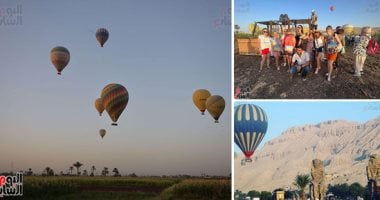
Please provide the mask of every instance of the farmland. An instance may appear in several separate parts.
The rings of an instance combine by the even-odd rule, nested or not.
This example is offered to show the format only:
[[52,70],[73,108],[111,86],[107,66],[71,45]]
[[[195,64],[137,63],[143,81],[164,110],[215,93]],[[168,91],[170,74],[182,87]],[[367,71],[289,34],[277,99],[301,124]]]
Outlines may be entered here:
[[166,199],[231,199],[231,183],[229,179],[210,179],[192,178],[188,179],[178,178],[144,177],[78,177],[70,176],[66,177],[58,176],[45,177],[41,176],[26,176],[24,179],[24,199],[137,199],[151,200]]

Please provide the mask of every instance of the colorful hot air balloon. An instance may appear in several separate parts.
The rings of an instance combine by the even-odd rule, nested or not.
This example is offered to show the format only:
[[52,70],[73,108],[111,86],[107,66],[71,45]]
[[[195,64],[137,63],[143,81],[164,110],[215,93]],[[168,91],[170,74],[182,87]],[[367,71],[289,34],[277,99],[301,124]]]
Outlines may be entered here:
[[101,136],[102,139],[105,135],[106,133],[106,130],[104,129],[100,129],[99,131],[99,135]]
[[211,96],[210,92],[208,90],[204,89],[199,89],[195,91],[194,92],[192,98],[193,102],[198,109],[200,110],[202,115],[204,115],[204,111],[206,110],[206,102],[207,98]]
[[335,9],[335,6],[333,5],[330,6],[330,10],[332,13]]
[[222,113],[223,113],[225,106],[225,102],[224,98],[218,95],[215,95],[208,97],[206,101],[206,108],[207,110],[215,120],[215,124],[216,123],[220,122],[218,120]]
[[70,53],[67,48],[60,46],[56,46],[58,47],[54,47],[50,52],[50,58],[52,63],[55,67],[58,73],[56,74],[61,75],[61,71],[66,67],[70,60]]
[[268,119],[266,114],[262,108],[253,104],[243,104],[235,107],[234,116],[234,140],[236,145],[241,149],[245,156],[247,162],[252,162],[251,157],[258,146],[264,137],[266,133],[268,125]]
[[117,126],[117,121],[121,114],[123,112],[127,105],[129,99],[129,95],[127,89],[123,86],[119,84],[112,83],[104,87],[101,93],[101,97],[103,101],[103,106],[109,115],[111,119],[114,123],[112,123],[112,125]]
[[96,34],[96,38],[99,43],[100,43],[101,47],[103,47],[103,46],[108,39],[109,35],[109,33],[107,29],[103,28],[99,28],[98,30],[97,28]]
[[98,112],[101,117],[102,115],[103,110],[104,112],[104,107],[103,105],[102,98],[98,98],[97,100],[96,98],[94,105],[95,103],[95,107]]

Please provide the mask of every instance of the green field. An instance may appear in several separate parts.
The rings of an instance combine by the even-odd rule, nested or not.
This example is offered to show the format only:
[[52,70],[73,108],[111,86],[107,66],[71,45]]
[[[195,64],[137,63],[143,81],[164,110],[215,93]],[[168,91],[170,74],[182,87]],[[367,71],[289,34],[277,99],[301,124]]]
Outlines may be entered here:
[[24,184],[23,182],[24,194],[23,199],[111,199],[155,200],[164,199],[172,199],[179,200],[184,199],[188,200],[195,199],[200,200],[205,199],[231,199],[231,181],[226,179],[191,179],[148,177],[138,177],[134,178],[130,177],[75,177],[71,176],[67,177],[51,177],[34,176],[30,177],[24,177]]

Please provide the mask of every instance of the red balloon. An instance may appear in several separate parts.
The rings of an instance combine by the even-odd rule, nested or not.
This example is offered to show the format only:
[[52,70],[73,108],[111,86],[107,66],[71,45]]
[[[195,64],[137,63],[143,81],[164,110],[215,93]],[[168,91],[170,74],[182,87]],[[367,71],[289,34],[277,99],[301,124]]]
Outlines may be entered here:
[[330,8],[331,11],[334,11],[335,10],[335,6],[333,5],[331,5]]

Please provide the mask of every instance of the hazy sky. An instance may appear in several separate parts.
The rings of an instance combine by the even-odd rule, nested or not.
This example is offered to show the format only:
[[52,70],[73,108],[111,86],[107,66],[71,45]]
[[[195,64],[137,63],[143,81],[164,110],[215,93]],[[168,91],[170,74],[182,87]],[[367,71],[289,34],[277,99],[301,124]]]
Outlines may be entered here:
[[[242,31],[248,31],[248,24],[258,21],[278,20],[281,13],[282,14],[287,13],[290,19],[303,19],[310,18],[312,9],[316,10],[319,19],[318,21],[319,25],[318,29],[325,29],[326,25],[331,25],[335,27],[339,25],[352,24],[359,27],[364,26],[380,27],[380,21],[378,20],[380,17],[380,0],[284,0],[280,1],[276,0],[235,0],[234,11],[235,9],[235,23],[239,25]],[[331,13],[330,6],[335,6],[335,10]]]
[[[183,174],[199,175],[203,173],[218,175],[229,175],[231,166],[230,119],[230,62],[230,0],[224,0],[189,0],[79,1],[22,1],[0,0],[0,17],[13,18],[21,16],[21,24],[9,25],[0,24],[0,111],[0,171],[9,171],[13,162],[14,170],[31,168],[37,173],[41,173],[44,167],[49,166],[57,172],[67,170],[74,162],[79,161],[84,164],[83,169],[89,170],[92,165],[96,165],[98,172],[104,167],[112,168],[117,167],[122,174],[135,172],[140,175]],[[130,97],[127,108],[118,120],[119,127],[111,127],[111,121],[106,113],[100,118],[92,103],[98,98],[103,87],[112,82],[123,84],[128,89]],[[193,91],[199,88],[208,88],[212,94],[219,94],[226,99],[226,108],[220,119],[220,123],[216,125],[209,114],[202,116],[193,104],[191,99]],[[71,61],[59,77],[49,58],[50,49],[58,45],[66,46],[71,54]],[[104,48],[100,48],[95,38],[95,30],[100,27],[106,27],[111,35]],[[22,13],[7,14],[8,8],[15,9],[21,5]],[[99,137],[98,131],[103,127],[108,131],[103,140]]]
[[[285,102],[277,101],[266,102],[260,101],[253,101],[254,104],[259,106],[264,109],[268,117],[268,127],[266,135],[258,148],[259,149],[268,141],[280,135],[284,131],[291,127],[298,126],[302,126],[308,124],[315,124],[329,120],[345,120],[363,123],[376,118],[376,117],[380,117],[380,101],[375,102],[373,101],[322,101],[314,102],[290,101]],[[241,152],[235,143],[235,152]],[[237,101],[237,105],[241,103]]]

